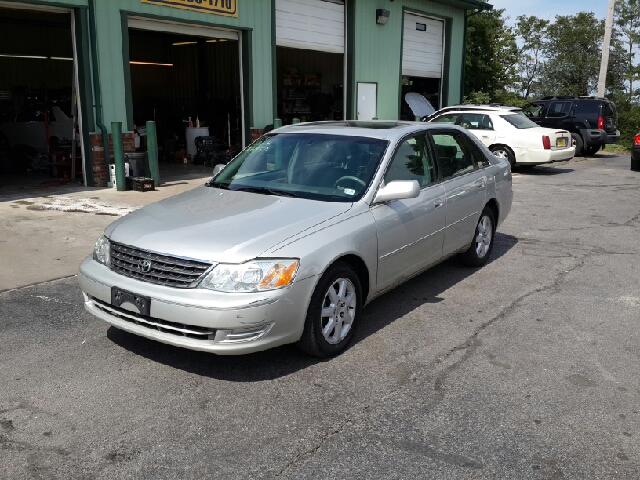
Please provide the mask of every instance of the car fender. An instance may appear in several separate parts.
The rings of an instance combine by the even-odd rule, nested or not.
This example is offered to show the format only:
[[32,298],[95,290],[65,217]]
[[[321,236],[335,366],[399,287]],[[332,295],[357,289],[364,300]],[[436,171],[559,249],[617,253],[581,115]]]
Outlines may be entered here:
[[328,267],[345,255],[354,255],[362,260],[368,271],[368,279],[361,279],[362,283],[369,282],[369,298],[375,290],[377,270],[377,234],[375,220],[370,210],[366,208],[353,215],[304,235],[298,237],[285,244],[281,244],[265,252],[262,257],[271,257],[300,258],[300,265],[296,280],[297,282],[314,276],[316,284]]

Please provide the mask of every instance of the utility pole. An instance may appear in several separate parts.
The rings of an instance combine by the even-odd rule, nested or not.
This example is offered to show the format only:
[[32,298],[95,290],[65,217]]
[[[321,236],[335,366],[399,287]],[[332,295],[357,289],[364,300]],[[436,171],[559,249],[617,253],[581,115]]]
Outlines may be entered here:
[[598,85],[598,91],[597,93],[598,97],[604,97],[605,91],[606,76],[608,67],[609,57],[610,43],[612,32],[614,9],[616,0],[609,0],[609,4],[607,16],[605,24],[605,34],[603,44],[601,64]]

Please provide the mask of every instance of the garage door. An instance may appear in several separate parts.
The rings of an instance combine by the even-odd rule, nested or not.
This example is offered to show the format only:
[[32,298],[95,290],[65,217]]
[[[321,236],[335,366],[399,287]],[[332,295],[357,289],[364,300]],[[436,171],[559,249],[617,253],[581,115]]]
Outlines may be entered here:
[[436,19],[405,13],[404,20],[403,45],[402,74],[406,76],[432,78],[441,78],[443,62],[443,44],[444,22]]
[[128,17],[128,24],[129,28],[141,30],[148,30],[153,31],[204,37],[217,38],[222,38],[234,40],[238,40],[238,34],[236,31],[181,23],[168,21],[152,20],[146,18],[136,17]]
[[278,46],[302,49],[314,50],[333,53],[344,53],[344,2],[317,0],[276,0],[276,42]]

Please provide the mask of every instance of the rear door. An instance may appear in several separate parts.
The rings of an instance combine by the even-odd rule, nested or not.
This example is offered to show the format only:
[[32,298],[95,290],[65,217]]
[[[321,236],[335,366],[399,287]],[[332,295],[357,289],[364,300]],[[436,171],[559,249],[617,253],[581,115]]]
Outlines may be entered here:
[[399,146],[385,174],[384,180],[385,184],[395,180],[417,180],[421,186],[420,195],[416,198],[392,201],[384,204],[374,205],[371,210],[376,222],[378,241],[378,266],[377,283],[379,288],[386,288],[435,262],[441,258],[445,227],[444,188],[438,182],[434,159],[424,134],[405,139]]
[[487,179],[485,169],[479,169],[474,161],[473,152],[464,133],[457,131],[433,131],[431,135],[432,140],[442,175],[446,199],[446,226],[443,249],[443,255],[448,255],[470,244],[474,234],[477,221],[485,203]]
[[571,120],[570,114],[571,110],[571,101],[556,101],[550,103],[546,115],[544,127],[558,129],[564,129],[568,128],[568,125]]
[[496,134],[494,130],[493,123],[488,115],[481,113],[463,113],[459,120],[459,125],[473,133],[484,145],[488,147],[494,143],[496,138]]

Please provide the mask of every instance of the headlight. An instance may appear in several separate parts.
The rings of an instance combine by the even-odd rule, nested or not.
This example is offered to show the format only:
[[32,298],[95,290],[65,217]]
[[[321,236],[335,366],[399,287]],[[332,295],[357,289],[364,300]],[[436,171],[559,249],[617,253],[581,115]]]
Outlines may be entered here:
[[94,248],[93,259],[102,264],[109,266],[110,264],[110,243],[107,237],[103,235],[96,241]]
[[256,292],[283,288],[291,284],[296,275],[299,264],[298,260],[288,259],[271,259],[269,260],[255,260],[241,265],[225,264],[219,264],[200,282],[200,287],[222,292]]

